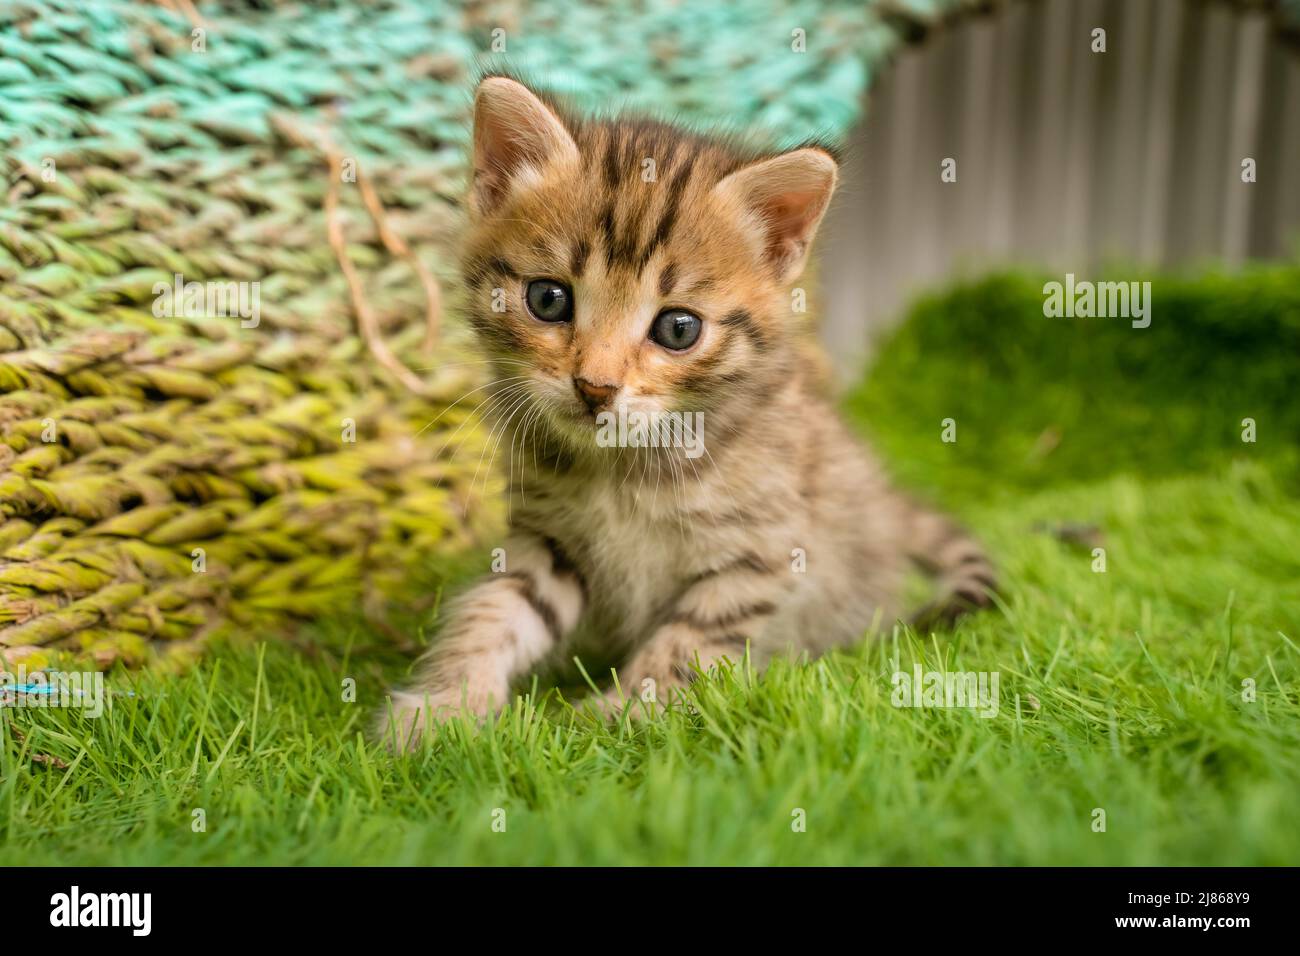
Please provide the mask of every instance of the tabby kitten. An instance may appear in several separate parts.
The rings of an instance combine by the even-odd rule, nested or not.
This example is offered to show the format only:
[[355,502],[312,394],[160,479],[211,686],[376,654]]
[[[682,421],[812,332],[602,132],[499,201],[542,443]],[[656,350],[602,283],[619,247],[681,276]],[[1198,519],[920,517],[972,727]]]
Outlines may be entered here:
[[[988,603],[994,574],[981,548],[945,518],[917,506],[890,487],[876,462],[846,430],[823,395],[803,316],[792,309],[792,290],[837,180],[837,160],[817,145],[769,154],[650,121],[580,119],[510,77],[482,79],[474,104],[473,174],[464,260],[470,319],[499,377],[492,406],[510,443],[510,528],[503,570],[482,580],[452,605],[439,638],[420,663],[413,686],[394,693],[382,720],[388,740],[407,747],[439,719],[467,710],[481,714],[509,703],[511,683],[549,663],[594,655],[619,661],[619,684],[628,699],[666,702],[702,668],[749,653],[758,668],[778,654],[823,652],[896,620],[909,560],[940,578],[942,595],[920,615],[923,626]],[[608,447],[611,418],[635,419],[677,413],[686,424],[662,447]],[[614,710],[622,698],[613,690],[603,702]]]

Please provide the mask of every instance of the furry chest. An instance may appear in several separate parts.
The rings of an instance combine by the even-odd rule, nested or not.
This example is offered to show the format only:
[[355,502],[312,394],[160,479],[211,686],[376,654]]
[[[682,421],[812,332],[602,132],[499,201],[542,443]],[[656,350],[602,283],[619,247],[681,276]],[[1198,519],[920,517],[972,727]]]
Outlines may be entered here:
[[690,524],[648,503],[592,496],[580,529],[580,553],[574,557],[586,573],[591,610],[608,627],[616,629],[624,639],[635,640],[653,626],[678,595],[685,582],[697,571],[693,563],[709,553],[707,544]]

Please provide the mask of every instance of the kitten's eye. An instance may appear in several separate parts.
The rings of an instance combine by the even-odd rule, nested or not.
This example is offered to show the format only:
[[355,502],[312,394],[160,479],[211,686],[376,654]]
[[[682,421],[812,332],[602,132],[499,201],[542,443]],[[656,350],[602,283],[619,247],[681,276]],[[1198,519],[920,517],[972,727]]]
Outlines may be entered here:
[[526,297],[529,310],[535,318],[547,322],[562,322],[571,320],[573,311],[572,295],[566,286],[554,280],[541,279],[531,281],[527,286]]
[[669,309],[659,314],[653,322],[650,332],[651,339],[666,348],[677,351],[684,350],[692,346],[698,339],[702,329],[702,322],[697,316],[679,309]]

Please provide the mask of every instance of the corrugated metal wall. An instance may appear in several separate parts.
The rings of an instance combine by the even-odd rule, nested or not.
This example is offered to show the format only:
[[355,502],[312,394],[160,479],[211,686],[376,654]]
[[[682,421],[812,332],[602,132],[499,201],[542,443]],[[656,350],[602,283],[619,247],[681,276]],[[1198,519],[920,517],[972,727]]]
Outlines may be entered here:
[[[1125,275],[1151,265],[1294,255],[1300,232],[1300,51],[1276,32],[1269,16],[1212,0],[1017,0],[942,28],[905,51],[873,88],[865,122],[854,137],[839,196],[821,238],[825,340],[846,374],[859,368],[876,333],[896,319],[916,292],[1005,263],[1027,263],[1091,278],[1111,262]],[[1257,182],[1242,183],[1242,159],[1257,161]],[[1106,30],[1106,53],[1092,52],[1093,30]],[[942,162],[956,159],[956,182],[941,181]]]

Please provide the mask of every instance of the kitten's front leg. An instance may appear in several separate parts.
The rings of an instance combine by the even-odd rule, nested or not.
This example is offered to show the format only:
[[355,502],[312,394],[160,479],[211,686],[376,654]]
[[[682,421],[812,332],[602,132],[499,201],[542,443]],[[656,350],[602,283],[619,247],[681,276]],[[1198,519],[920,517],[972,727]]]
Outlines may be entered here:
[[507,540],[505,550],[506,570],[484,579],[453,603],[435,645],[423,656],[411,687],[392,692],[390,705],[381,715],[381,731],[384,741],[400,750],[412,747],[433,722],[441,722],[463,711],[484,715],[507,704],[511,682],[543,658],[577,622],[585,603],[585,588],[582,577],[553,540],[531,532],[515,532]]
[[781,572],[782,564],[748,551],[695,578],[684,589],[661,626],[618,672],[619,686],[606,694],[602,703],[607,712],[618,712],[629,702],[635,715],[649,699],[663,708],[694,678],[696,665],[705,670],[725,657],[735,664],[743,659],[747,645],[755,642],[792,587],[792,577]]

